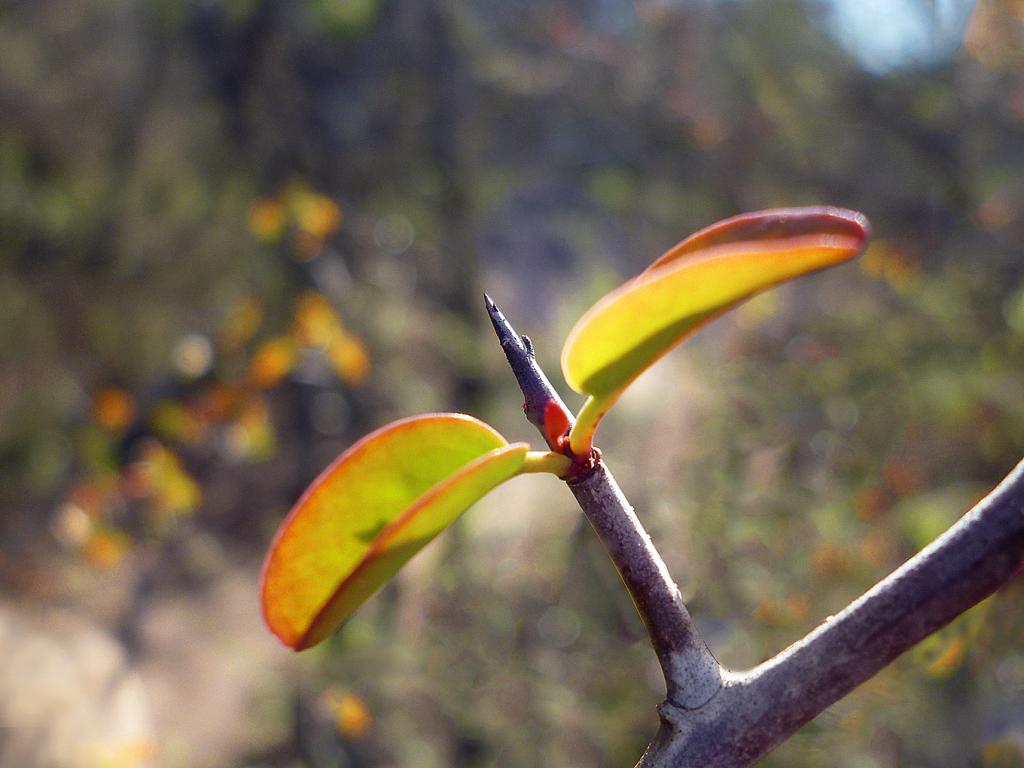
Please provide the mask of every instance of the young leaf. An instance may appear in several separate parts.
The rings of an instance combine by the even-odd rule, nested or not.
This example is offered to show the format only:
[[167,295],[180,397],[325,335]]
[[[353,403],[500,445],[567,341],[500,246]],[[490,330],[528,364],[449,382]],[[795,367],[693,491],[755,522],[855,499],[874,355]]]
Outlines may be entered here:
[[264,564],[262,583],[262,608],[267,625],[285,644],[299,651],[323,640],[396,573],[400,567],[479,498],[499,484],[524,470],[528,448],[527,444],[509,444],[493,428],[471,417],[459,414],[429,414],[396,421],[363,438],[345,452],[312,483],[283,522]]
[[867,243],[869,227],[865,216],[846,209],[817,207],[768,210],[724,220],[689,237],[654,262],[645,272],[601,299],[577,323],[565,343],[562,356],[563,373],[570,386],[589,397],[569,438],[574,453],[589,452],[596,425],[625,388],[644,370],[700,326],[758,292],[787,280],[840,263],[857,255]]

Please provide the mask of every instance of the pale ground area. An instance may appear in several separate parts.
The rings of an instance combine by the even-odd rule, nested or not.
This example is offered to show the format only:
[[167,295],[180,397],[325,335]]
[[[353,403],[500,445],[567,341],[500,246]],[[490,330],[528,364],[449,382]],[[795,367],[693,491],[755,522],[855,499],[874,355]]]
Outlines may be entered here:
[[0,655],[5,661],[0,667],[0,767],[7,768],[87,768],[110,765],[154,766],[155,736],[152,707],[141,675],[127,665],[122,648],[109,634],[70,613],[58,611],[23,613],[4,603],[0,607]]
[[295,663],[292,655],[283,651],[263,628],[256,601],[256,571],[232,574],[204,593],[156,601],[146,609],[137,659],[132,662],[115,636],[83,616],[60,610],[27,611],[7,603],[0,603],[0,742],[0,768],[154,768],[158,766],[201,768],[236,764],[242,749],[249,750],[277,736],[272,727],[277,720],[265,707],[281,684],[283,668]]
[[143,628],[144,655],[140,663],[140,672],[150,697],[160,746],[160,765],[197,767],[235,765],[240,751],[275,743],[289,720],[276,716],[271,703],[279,700],[287,669],[298,662],[296,655],[280,646],[263,625],[258,606],[258,578],[256,569],[226,575],[221,582],[202,595],[181,595],[161,603],[149,610]]

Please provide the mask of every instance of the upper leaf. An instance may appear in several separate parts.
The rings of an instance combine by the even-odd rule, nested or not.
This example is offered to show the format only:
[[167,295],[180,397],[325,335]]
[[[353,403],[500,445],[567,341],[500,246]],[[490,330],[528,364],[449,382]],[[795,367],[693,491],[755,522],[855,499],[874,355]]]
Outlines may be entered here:
[[315,480],[293,508],[279,530],[263,567],[262,604],[266,624],[286,644],[298,650],[310,647],[328,636],[358,607],[392,577],[402,565],[490,489],[522,471],[528,448],[526,444],[508,444],[500,434],[484,423],[463,414],[429,414],[396,421],[363,438],[345,452]]
[[695,234],[668,251],[638,277],[605,296],[579,320],[566,341],[562,356],[562,369],[568,384],[578,391],[600,399],[604,405],[602,413],[627,385],[661,356],[704,323],[759,292],[780,282],[843,262],[857,255],[866,245],[869,229],[865,216],[845,209],[816,207],[768,210],[724,220]]

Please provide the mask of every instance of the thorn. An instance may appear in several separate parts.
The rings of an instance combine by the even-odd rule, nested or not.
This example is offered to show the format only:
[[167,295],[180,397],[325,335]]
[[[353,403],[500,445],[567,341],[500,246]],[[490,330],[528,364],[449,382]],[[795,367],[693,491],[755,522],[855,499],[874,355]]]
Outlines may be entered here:
[[[484,294],[486,307],[493,327],[503,348],[510,344],[516,347],[523,347],[521,339],[508,322],[500,310],[487,293]],[[509,351],[506,348],[506,356]]]

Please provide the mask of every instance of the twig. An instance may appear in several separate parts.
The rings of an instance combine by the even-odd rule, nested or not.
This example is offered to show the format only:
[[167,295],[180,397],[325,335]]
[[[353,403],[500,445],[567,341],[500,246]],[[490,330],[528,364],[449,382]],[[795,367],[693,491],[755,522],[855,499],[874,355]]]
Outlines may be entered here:
[[545,425],[545,415],[548,402],[553,401],[565,416],[569,425],[573,424],[573,417],[556,391],[536,361],[532,344],[528,337],[517,334],[488,294],[484,294],[485,304],[497,337],[504,353],[524,395],[524,412],[529,422],[538,429],[552,450],[557,450],[557,446],[549,442]]
[[[712,698],[722,685],[722,670],[700,636],[659,553],[604,463],[599,460],[588,471],[568,481],[569,487],[601,540],[620,575],[645,625],[665,676],[668,701],[684,709],[699,707]],[[547,439],[544,422],[547,403],[552,400],[561,408],[565,407],[528,347],[489,297],[485,296],[487,308],[500,342],[525,398],[524,410],[528,419]]]

